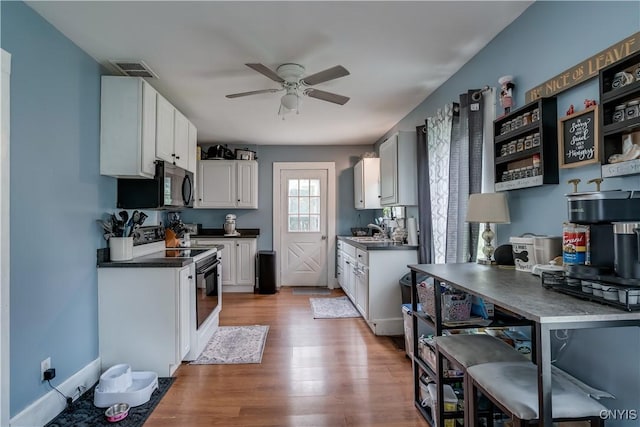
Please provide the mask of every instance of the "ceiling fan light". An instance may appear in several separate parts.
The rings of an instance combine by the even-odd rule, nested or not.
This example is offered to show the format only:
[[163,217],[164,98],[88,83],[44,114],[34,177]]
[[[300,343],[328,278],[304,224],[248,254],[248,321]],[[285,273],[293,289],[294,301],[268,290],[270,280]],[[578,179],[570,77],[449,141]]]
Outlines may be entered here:
[[281,99],[281,105],[285,108],[289,110],[297,110],[298,108],[299,99],[297,94],[293,93],[288,93],[284,95],[283,95]]

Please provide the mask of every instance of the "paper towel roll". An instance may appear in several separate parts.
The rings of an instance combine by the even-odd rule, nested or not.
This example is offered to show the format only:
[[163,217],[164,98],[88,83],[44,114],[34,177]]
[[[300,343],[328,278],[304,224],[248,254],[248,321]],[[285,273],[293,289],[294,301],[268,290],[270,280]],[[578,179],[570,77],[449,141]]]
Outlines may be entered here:
[[407,226],[408,236],[407,241],[408,245],[418,245],[418,240],[417,225],[416,218],[414,217],[410,217],[407,221]]

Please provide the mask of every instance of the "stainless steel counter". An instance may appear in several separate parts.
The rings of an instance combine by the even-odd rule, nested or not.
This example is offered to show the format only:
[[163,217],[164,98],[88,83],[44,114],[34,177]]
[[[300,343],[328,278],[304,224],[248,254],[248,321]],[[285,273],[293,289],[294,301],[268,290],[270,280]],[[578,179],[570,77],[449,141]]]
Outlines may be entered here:
[[[459,264],[431,264],[409,265],[412,272],[426,274],[459,289],[480,297],[496,305],[535,322],[535,343],[536,362],[539,374],[538,378],[539,410],[541,425],[552,426],[551,385],[551,334],[553,330],[635,326],[640,326],[640,312],[630,312],[584,300],[543,288],[540,282],[540,278],[529,273],[508,269],[471,263]],[[415,283],[415,273],[413,279]]]

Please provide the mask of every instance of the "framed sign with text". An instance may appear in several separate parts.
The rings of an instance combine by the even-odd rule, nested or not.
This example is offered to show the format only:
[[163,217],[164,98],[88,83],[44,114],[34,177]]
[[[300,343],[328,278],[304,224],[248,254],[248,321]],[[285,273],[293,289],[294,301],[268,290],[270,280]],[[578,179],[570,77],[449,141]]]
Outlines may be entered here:
[[559,119],[558,124],[558,155],[560,168],[572,168],[600,162],[599,142],[598,109],[597,105],[571,115]]

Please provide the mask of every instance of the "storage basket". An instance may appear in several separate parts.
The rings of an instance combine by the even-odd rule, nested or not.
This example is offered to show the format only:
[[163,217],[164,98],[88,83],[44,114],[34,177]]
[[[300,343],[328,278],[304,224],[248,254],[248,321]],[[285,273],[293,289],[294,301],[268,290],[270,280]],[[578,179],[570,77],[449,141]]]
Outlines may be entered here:
[[[464,293],[445,293],[441,295],[441,303],[442,321],[462,321],[469,320],[471,312],[472,298],[470,294]],[[435,295],[434,284],[430,282],[422,282],[417,285],[418,297],[423,306],[425,313],[435,319]]]

